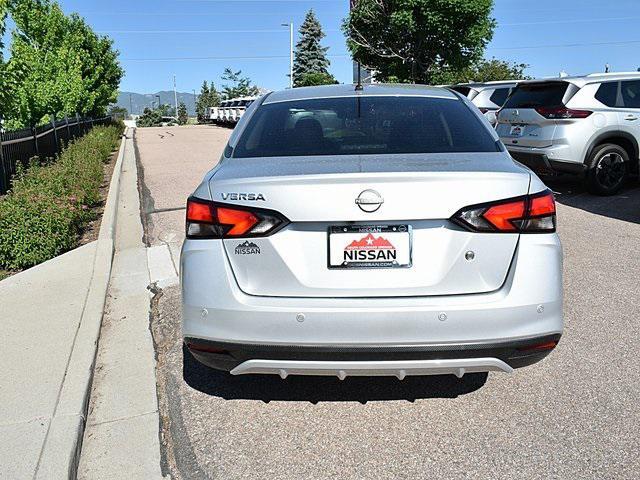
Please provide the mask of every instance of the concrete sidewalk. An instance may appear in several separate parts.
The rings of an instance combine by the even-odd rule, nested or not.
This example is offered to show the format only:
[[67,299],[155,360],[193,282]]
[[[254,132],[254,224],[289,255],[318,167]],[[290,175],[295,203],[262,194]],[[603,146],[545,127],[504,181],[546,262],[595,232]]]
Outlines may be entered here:
[[66,478],[75,476],[84,427],[97,343],[111,269],[114,241],[115,213],[124,145],[123,141],[113,175],[98,240],[0,282],[0,328],[3,340],[0,352],[0,439],[0,478]]
[[[127,139],[123,163],[116,226],[116,248],[96,363],[89,413],[78,472],[79,479],[161,478],[158,404],[156,395],[155,356],[149,325],[150,302],[152,294],[147,288],[151,282],[146,249],[142,241],[143,234],[137,185],[137,168],[132,139]],[[168,277],[176,277],[170,264],[169,269],[160,268],[160,272],[168,270]]]

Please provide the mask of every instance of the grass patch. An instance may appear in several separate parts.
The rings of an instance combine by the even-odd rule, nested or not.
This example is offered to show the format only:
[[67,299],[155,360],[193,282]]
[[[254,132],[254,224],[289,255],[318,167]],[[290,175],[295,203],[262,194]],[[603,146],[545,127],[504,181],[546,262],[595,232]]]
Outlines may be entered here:
[[29,168],[19,171],[14,181],[12,189],[6,196],[0,199],[0,271],[25,269],[38,264],[76,247],[81,231],[97,215],[93,209],[100,200],[100,186],[103,180],[104,164],[108,161],[110,153],[117,147],[122,130],[121,125],[95,127],[84,136],[70,143],[56,160],[46,163],[32,162]]

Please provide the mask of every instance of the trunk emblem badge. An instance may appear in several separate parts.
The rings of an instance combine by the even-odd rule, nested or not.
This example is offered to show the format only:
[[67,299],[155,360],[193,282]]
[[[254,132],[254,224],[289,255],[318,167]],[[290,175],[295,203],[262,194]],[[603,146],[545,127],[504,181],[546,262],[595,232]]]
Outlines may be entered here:
[[368,189],[361,192],[355,200],[355,202],[363,212],[372,213],[378,210],[384,202],[383,198],[376,190]]

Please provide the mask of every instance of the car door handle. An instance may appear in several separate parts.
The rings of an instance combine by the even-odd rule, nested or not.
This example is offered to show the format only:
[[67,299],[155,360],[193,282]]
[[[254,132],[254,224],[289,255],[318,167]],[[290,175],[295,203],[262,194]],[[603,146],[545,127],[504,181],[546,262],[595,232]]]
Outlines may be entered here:
[[627,115],[624,120],[633,121],[638,119],[638,117],[634,115]]

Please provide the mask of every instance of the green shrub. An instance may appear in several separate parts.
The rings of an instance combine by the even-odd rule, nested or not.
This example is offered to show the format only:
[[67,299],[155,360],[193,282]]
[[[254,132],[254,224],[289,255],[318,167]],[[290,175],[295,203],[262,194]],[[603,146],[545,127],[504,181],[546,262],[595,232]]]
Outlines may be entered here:
[[144,114],[137,118],[136,125],[138,127],[147,127],[162,126],[162,113],[159,109],[152,110],[146,107],[143,113]]
[[0,199],[0,269],[13,270],[27,268],[47,260],[75,247],[82,230],[95,215],[93,208],[100,200],[100,188],[104,175],[104,165],[117,144],[123,128],[117,126],[96,127],[83,137],[69,144],[56,160],[48,164],[33,163],[26,169],[20,171],[14,180],[11,192]]

